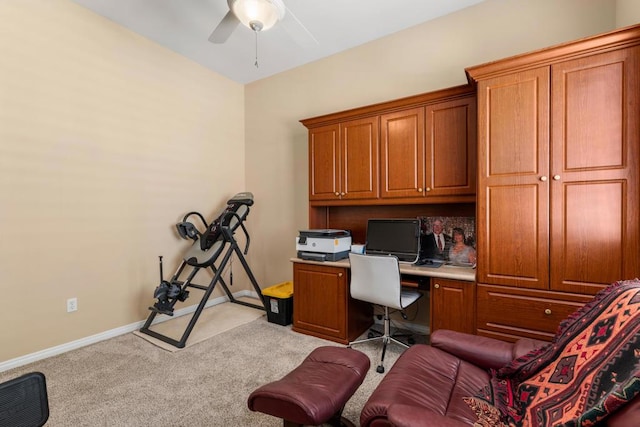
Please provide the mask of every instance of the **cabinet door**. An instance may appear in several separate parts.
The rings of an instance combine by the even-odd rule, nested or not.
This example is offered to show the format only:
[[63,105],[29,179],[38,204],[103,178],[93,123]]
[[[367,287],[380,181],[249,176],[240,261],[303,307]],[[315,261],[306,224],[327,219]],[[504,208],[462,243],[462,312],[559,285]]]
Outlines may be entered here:
[[340,142],[341,188],[341,199],[346,200],[377,198],[379,194],[379,139],[379,116],[362,119],[345,122],[340,125],[341,138]]
[[462,99],[431,105],[426,108],[427,147],[426,154],[427,161],[425,191],[426,196],[461,195],[474,195],[476,191],[477,151],[476,128],[476,97],[470,97]]
[[347,276],[345,268],[339,268],[297,263],[294,266],[294,297],[293,330],[327,339],[338,339],[347,343],[347,325],[346,314],[348,298]]
[[381,198],[422,197],[424,193],[425,171],[424,108],[415,108],[393,113],[382,115],[380,121],[381,134],[380,147],[381,168],[380,172]]
[[340,198],[339,151],[339,125],[330,125],[309,130],[309,200],[336,200]]
[[526,288],[548,289],[549,275],[549,185],[548,179],[549,139],[549,68],[545,67],[480,81],[478,85],[478,181],[477,218],[479,226],[477,231],[478,251],[478,282],[507,285]]
[[554,290],[593,294],[614,281],[634,278],[640,274],[639,259],[640,231],[638,209],[640,202],[639,162],[640,72],[640,47],[633,47],[552,65],[552,115],[551,176],[552,213],[551,228],[551,277],[550,288]]
[[430,303],[430,331],[431,333],[438,329],[447,329],[472,334],[476,333],[474,324],[475,318],[475,283],[447,279],[431,278]]

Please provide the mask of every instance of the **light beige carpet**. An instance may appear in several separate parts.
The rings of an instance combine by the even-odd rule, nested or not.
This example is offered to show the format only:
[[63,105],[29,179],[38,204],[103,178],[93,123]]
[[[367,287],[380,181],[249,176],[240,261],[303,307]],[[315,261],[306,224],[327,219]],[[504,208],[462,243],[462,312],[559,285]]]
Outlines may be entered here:
[[[308,354],[320,345],[341,346],[335,343],[293,332],[290,327],[267,322],[266,315],[253,321],[216,335],[207,340],[178,352],[166,351],[132,334],[123,335],[11,370],[0,373],[0,383],[29,372],[38,371],[46,375],[50,415],[48,427],[282,427],[284,421],[262,413],[249,411],[246,401],[251,392],[261,385],[281,378],[301,363]],[[366,401],[385,374],[377,374],[376,368],[381,351],[380,342],[368,342],[354,347],[370,356],[371,368],[363,383],[345,406],[344,416],[358,425],[360,413]],[[385,365],[389,370],[402,350],[398,345],[390,345],[385,358]]]
[[[266,311],[229,302],[212,306],[203,310],[199,318],[187,340],[185,348],[192,346],[221,333],[250,322],[265,315]],[[179,341],[184,333],[193,316],[193,312],[152,326],[148,329]],[[136,330],[134,334],[165,350],[175,352],[182,349]],[[260,304],[260,300],[249,300],[255,304]]]

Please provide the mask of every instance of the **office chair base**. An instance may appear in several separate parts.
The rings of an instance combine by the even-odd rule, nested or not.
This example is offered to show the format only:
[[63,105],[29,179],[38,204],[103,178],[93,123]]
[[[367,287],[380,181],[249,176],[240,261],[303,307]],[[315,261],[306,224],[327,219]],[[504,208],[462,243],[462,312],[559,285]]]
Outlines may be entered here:
[[[407,343],[408,345],[412,345],[416,343],[415,339],[411,333],[394,333],[390,336],[394,338],[402,337],[406,337],[407,339]],[[370,329],[367,335],[367,338],[371,339],[377,337],[381,337],[385,334],[381,331],[379,331],[374,329]]]
[[[383,335],[381,336],[377,336],[375,337],[358,340],[351,342],[346,346],[351,349],[352,345],[354,345],[379,340],[384,340],[385,336]],[[398,340],[391,336],[388,336],[388,342],[392,341],[397,344],[405,348],[409,348],[409,345],[406,344]]]
[[347,347],[350,348],[354,345],[373,341],[382,340],[383,342],[382,354],[380,360],[380,364],[376,367],[376,372],[380,373],[384,373],[385,369],[383,365],[387,347],[389,343],[394,343],[400,346],[406,348],[410,346],[390,336],[386,335],[376,337],[370,338],[355,341],[349,343]]

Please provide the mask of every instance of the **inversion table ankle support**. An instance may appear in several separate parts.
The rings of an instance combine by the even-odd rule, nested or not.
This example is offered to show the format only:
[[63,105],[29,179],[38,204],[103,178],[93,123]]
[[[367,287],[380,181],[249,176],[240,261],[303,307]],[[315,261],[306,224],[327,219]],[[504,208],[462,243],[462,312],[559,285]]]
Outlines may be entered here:
[[[157,301],[150,309],[151,313],[140,331],[153,337],[180,348],[184,347],[189,336],[217,283],[220,283],[230,302],[264,310],[264,298],[244,255],[248,252],[250,237],[243,223],[249,213],[249,209],[253,204],[253,195],[249,191],[237,194],[227,202],[227,206],[223,211],[211,224],[207,224],[203,216],[197,212],[190,212],[185,215],[182,222],[176,224],[178,232],[182,238],[195,240],[193,244],[184,256],[180,265],[170,281],[163,280],[162,257],[160,257],[160,270],[161,282],[154,292],[154,297]],[[185,301],[189,295],[189,288],[204,290],[204,294],[180,340],[175,339],[149,329],[158,313],[173,316],[174,306],[179,301]],[[230,291],[222,276],[223,271],[235,252],[263,304],[261,306],[237,300]],[[203,268],[210,268],[215,275],[207,287],[193,283],[194,276]],[[234,237],[234,233],[240,227],[246,236],[246,245],[243,253]],[[186,221],[190,215],[197,215],[206,227],[206,231],[201,234],[193,223]],[[186,280],[180,280],[180,275],[191,267]],[[224,251],[224,256],[216,268],[215,263]]]

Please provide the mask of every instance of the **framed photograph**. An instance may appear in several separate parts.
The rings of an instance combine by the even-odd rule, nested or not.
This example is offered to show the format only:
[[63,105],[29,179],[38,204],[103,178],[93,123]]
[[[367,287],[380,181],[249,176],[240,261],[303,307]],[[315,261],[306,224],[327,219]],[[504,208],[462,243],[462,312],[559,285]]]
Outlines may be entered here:
[[462,266],[475,266],[477,261],[476,254],[475,221],[475,217],[430,217],[422,216],[417,218],[421,221],[421,258],[443,261],[448,264]]

